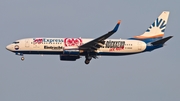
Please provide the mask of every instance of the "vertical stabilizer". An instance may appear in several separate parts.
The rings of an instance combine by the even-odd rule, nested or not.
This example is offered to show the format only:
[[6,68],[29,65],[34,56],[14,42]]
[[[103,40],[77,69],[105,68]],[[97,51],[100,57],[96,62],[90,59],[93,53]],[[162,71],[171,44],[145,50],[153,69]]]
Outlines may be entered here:
[[160,15],[152,24],[146,31],[145,33],[139,36],[135,36],[135,38],[140,39],[156,38],[159,38],[164,36],[164,34],[167,23],[169,15],[169,11],[163,11]]

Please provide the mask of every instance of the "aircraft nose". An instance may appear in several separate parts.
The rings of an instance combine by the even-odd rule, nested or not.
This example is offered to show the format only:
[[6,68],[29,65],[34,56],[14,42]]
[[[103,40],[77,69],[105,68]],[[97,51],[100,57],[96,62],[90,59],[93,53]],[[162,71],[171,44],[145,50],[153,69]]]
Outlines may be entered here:
[[6,49],[11,51],[12,49],[12,45],[8,45],[7,44]]

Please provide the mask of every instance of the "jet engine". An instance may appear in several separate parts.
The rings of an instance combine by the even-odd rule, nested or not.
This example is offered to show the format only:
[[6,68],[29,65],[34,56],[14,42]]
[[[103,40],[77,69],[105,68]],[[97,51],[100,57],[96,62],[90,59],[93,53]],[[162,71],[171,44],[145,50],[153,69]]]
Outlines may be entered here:
[[75,60],[80,58],[80,56],[76,56],[64,55],[60,55],[60,60],[63,61],[77,61]]
[[60,55],[60,60],[67,61],[75,61],[75,60],[80,58],[80,49],[79,51],[78,47],[64,47],[63,49],[63,53],[64,54]]

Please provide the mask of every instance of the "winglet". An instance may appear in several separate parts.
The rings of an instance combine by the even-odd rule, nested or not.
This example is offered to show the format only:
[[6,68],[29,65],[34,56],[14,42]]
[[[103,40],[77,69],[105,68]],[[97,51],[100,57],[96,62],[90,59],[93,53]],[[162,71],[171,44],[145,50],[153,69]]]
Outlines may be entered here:
[[120,24],[121,20],[118,20],[118,24]]
[[112,31],[115,32],[117,31],[121,22],[121,20],[119,20],[117,24]]

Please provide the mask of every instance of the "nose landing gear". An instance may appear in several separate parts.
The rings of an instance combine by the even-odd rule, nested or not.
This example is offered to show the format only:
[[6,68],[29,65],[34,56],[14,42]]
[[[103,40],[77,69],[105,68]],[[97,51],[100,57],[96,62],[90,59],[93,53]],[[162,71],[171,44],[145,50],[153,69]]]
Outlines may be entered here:
[[23,62],[25,58],[23,57],[21,57],[21,59]]
[[15,53],[16,55],[21,56],[22,56],[21,59],[23,62],[25,58],[24,59],[23,53]]

